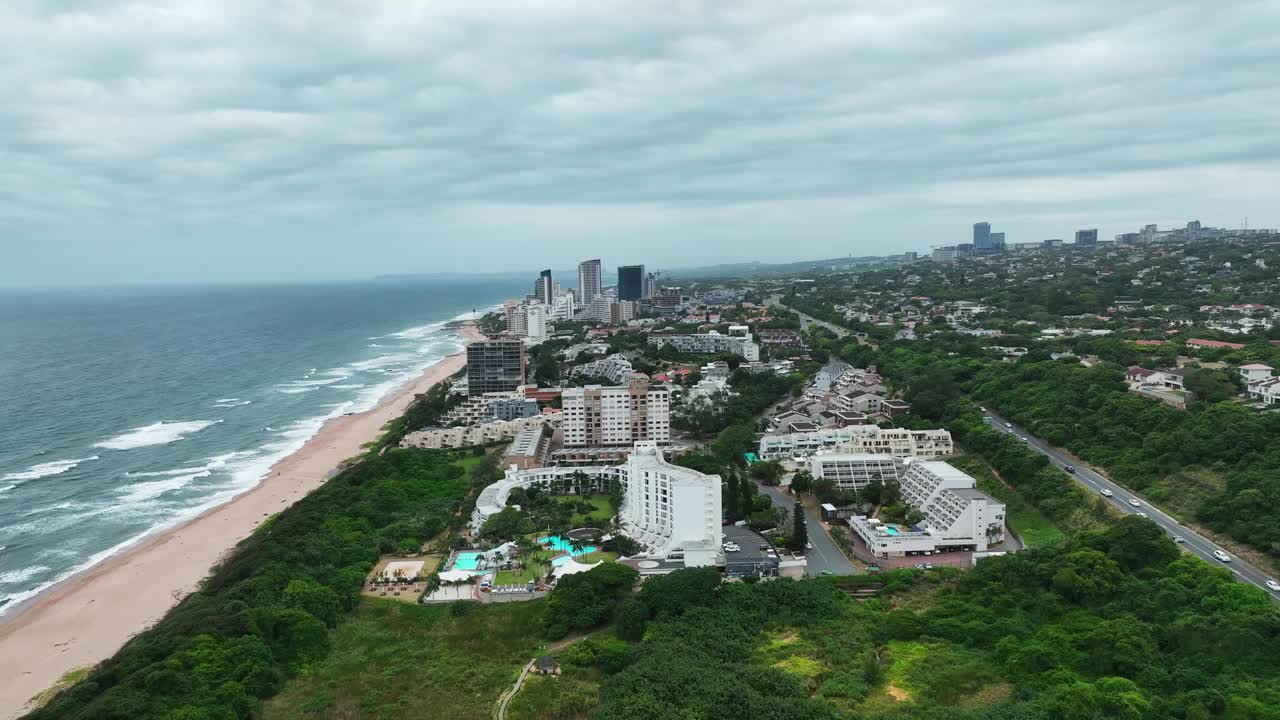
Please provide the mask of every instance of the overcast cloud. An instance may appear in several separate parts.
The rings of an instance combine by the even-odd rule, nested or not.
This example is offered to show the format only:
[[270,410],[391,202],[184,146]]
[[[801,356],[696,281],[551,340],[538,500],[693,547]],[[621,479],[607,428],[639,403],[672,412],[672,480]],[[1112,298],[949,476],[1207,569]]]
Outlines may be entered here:
[[669,268],[734,260],[780,261],[919,250],[969,240],[971,223],[987,219],[1012,242],[1071,237],[1076,228],[1097,226],[1105,238],[1146,223],[1280,226],[1280,2],[1122,2],[894,1],[337,0],[4,1],[0,15],[0,283],[332,278],[412,271],[526,270],[568,266],[585,256]]

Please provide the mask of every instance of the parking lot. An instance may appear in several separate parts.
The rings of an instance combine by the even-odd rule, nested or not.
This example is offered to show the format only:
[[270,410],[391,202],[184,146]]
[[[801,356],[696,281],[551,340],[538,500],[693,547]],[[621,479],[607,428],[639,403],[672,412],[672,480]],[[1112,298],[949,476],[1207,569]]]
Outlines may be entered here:
[[723,526],[723,538],[726,543],[735,543],[742,549],[732,552],[725,551],[726,563],[726,574],[733,576],[757,575],[772,575],[777,573],[777,557],[770,558],[766,551],[761,551],[760,546],[769,544],[761,535],[746,527],[733,525]]

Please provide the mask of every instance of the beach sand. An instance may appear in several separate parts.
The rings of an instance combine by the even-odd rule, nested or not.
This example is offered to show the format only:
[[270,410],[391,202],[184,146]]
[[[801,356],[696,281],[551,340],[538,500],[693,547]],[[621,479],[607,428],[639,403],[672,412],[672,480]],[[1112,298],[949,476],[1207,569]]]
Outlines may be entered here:
[[[90,667],[114,654],[130,638],[153,624],[197,586],[219,560],[270,515],[279,512],[324,483],[342,461],[361,453],[361,445],[376,438],[385,424],[401,415],[415,397],[465,367],[465,352],[449,356],[426,370],[421,376],[368,412],[330,419],[301,449],[277,463],[257,486],[183,524],[157,534],[42,593],[0,624],[0,717],[13,718],[30,709],[27,703],[75,669]],[[483,338],[473,324],[462,328],[469,340]]]

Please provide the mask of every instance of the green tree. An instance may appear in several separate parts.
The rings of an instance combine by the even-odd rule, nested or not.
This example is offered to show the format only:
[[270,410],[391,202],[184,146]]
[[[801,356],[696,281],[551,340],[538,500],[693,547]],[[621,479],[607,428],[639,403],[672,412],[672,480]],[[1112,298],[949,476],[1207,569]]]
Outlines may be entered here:
[[739,482],[736,473],[728,473],[725,485],[725,499],[726,511],[728,519],[735,521],[741,518],[740,507],[741,495],[738,485]]
[[805,512],[802,504],[798,499],[794,502],[792,516],[792,531],[788,543],[788,547],[794,551],[800,551],[806,548],[808,541]]

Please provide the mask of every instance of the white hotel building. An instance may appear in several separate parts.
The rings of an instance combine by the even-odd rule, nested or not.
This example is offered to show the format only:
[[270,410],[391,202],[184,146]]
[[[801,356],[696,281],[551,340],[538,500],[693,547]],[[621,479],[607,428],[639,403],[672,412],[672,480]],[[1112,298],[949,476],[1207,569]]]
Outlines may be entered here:
[[924,513],[924,519],[915,527],[900,526],[861,516],[850,518],[848,524],[875,557],[897,557],[954,550],[987,551],[991,546],[1003,543],[1005,534],[1005,504],[976,489],[976,482],[971,476],[941,461],[907,460],[899,482],[903,498]]
[[642,545],[639,566],[641,572],[668,572],[679,567],[698,567],[723,563],[721,519],[721,478],[666,463],[656,443],[636,443],[625,463],[616,466],[568,467],[547,467],[526,470],[508,469],[505,478],[485,488],[478,497],[471,519],[472,530],[478,530],[488,518],[505,508],[510,492],[516,488],[540,487],[547,490],[554,482],[570,480],[580,473],[588,479],[584,492],[601,492],[615,479],[624,486],[624,497],[620,520],[624,532]]
[[898,482],[903,462],[894,456],[885,454],[852,454],[840,453],[815,455],[811,462],[811,472],[814,478],[831,480],[839,490],[859,490],[865,488],[874,481],[887,482]]

